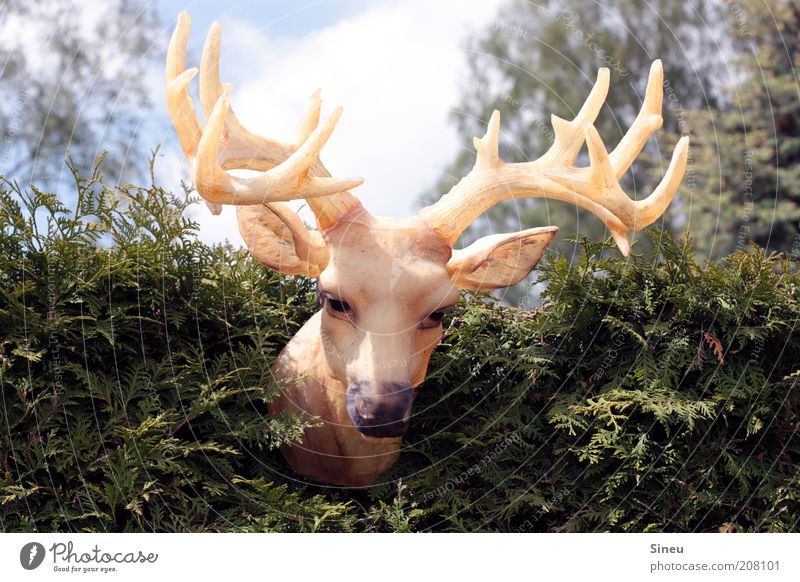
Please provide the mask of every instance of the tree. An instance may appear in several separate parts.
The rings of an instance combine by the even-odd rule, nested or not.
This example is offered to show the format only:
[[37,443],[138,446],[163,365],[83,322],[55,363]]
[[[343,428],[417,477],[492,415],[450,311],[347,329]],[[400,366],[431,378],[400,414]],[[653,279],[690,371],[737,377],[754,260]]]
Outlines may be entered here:
[[100,4],[69,0],[47,0],[35,3],[12,0],[3,3],[4,34],[0,38],[2,73],[0,77],[0,133],[2,141],[0,167],[3,174],[28,182],[43,182],[66,171],[65,158],[69,154],[80,168],[88,170],[100,151],[107,149],[106,169],[121,178],[140,177],[147,166],[147,158],[138,139],[142,121],[148,117],[152,108],[146,74],[160,32],[153,10],[137,0],[115,0]]
[[800,96],[796,68],[800,63],[800,6],[792,0],[748,0],[731,9],[731,29],[737,40],[737,73],[740,80],[730,91],[729,107],[706,114],[699,112],[692,117],[698,163],[704,171],[698,173],[698,201],[691,218],[691,228],[706,254],[717,257],[746,246],[751,241],[771,250],[796,251],[800,247]]
[[[460,100],[451,116],[460,136],[469,144],[475,135],[483,135],[489,114],[496,108],[502,113],[501,156],[505,161],[518,162],[536,158],[553,142],[549,114],[571,119],[583,103],[595,79],[597,69],[604,66],[611,70],[612,84],[606,106],[595,124],[610,148],[623,135],[639,110],[651,61],[661,57],[665,70],[664,118],[666,131],[685,132],[686,111],[708,103],[717,107],[720,96],[706,89],[722,65],[714,56],[716,44],[726,45],[721,3],[626,0],[592,3],[575,0],[550,0],[542,3],[510,2],[499,11],[497,19],[483,33],[469,43],[469,71]],[[566,253],[574,253],[576,247],[568,240],[574,232],[600,239],[607,234],[602,224],[589,214],[562,203],[543,200],[522,200],[497,206],[465,236],[470,240],[489,231],[502,231],[553,223],[563,230],[555,245]],[[670,156],[671,148],[653,139],[624,182],[627,192],[636,198],[646,196],[660,177],[648,170],[654,167],[663,172],[662,157]],[[464,148],[446,170],[445,175],[424,198],[425,203],[442,195],[470,170],[475,158],[472,150]],[[507,297],[519,298],[524,290],[518,289]]]

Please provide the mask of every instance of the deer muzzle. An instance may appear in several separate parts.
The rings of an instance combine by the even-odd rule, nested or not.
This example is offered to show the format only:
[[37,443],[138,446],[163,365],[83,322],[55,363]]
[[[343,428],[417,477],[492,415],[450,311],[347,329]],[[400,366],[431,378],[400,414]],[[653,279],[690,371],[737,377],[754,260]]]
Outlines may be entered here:
[[354,425],[359,432],[365,436],[377,438],[393,438],[403,436],[408,428],[414,397],[414,393],[411,384],[406,382],[393,382],[381,383],[378,387],[365,380],[349,384],[346,394],[346,403],[348,412]]

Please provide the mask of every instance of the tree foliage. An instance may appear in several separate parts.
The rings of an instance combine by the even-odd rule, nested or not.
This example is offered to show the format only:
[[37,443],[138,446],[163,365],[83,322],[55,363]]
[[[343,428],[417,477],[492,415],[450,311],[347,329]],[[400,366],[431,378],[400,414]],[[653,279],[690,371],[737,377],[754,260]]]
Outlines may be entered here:
[[767,249],[800,252],[800,89],[796,70],[800,63],[800,5],[792,0],[748,0],[731,8],[731,33],[737,40],[738,51],[735,64],[741,80],[729,90],[729,106],[692,116],[693,133],[696,137],[696,165],[704,170],[697,173],[697,205],[692,213],[691,229],[703,243],[703,251],[710,256],[722,256],[753,241]]
[[797,531],[800,488],[799,302],[800,276],[787,259],[752,248],[700,268],[688,243],[655,237],[659,260],[609,258],[609,244],[579,240],[580,261],[554,253],[543,267],[544,307],[534,312],[502,306],[483,297],[467,297],[445,323],[445,334],[416,402],[411,431],[398,463],[375,488],[357,493],[305,483],[289,470],[275,447],[300,440],[304,421],[290,415],[270,419],[265,406],[281,387],[270,377],[270,366],[280,349],[317,307],[312,280],[285,278],[255,263],[243,250],[199,242],[196,224],[183,216],[191,197],[173,195],[156,186],[108,188],[96,170],[87,180],[74,170],[77,205],[68,209],[53,195],[5,181],[0,200],[0,526],[6,531]]
[[2,35],[0,39],[0,135],[2,139],[0,166],[5,175],[40,185],[64,174],[63,160],[68,153],[78,166],[87,172],[104,145],[116,154],[106,159],[106,170],[123,179],[146,177],[147,157],[139,138],[147,119],[153,115],[154,106],[149,100],[150,87],[157,81],[148,77],[153,58],[160,53],[159,27],[153,11],[138,0],[114,0],[98,4],[74,0],[45,0],[37,2],[2,0]]

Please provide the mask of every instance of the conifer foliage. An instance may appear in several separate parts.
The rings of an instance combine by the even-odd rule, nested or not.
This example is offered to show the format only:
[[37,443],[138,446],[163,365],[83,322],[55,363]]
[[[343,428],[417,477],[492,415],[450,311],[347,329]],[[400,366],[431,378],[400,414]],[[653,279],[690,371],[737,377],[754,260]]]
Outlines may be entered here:
[[230,245],[207,246],[197,238],[198,225],[183,215],[192,197],[171,195],[157,186],[107,188],[97,170],[87,179],[74,172],[76,204],[68,208],[53,195],[4,182],[0,202],[0,529],[15,531],[797,531],[800,500],[800,332],[800,275],[787,259],[751,247],[717,263],[698,265],[690,244],[651,234],[660,259],[619,258],[607,245],[581,240],[582,259],[574,264],[554,253],[543,267],[545,306],[534,312],[505,307],[483,297],[466,297],[445,323],[444,338],[422,387],[400,462],[372,490],[355,492],[304,483],[283,461],[276,447],[298,441],[308,421],[292,416],[269,418],[265,406],[279,389],[268,371],[277,353],[316,308],[314,281],[278,276]]

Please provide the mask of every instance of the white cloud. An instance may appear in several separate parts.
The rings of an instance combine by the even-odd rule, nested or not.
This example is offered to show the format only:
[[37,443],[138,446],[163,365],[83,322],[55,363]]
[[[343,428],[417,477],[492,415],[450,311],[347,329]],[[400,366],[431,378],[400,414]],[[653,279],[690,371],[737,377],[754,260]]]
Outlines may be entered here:
[[[233,106],[243,123],[255,132],[281,139],[289,139],[309,94],[318,87],[323,89],[323,115],[337,105],[344,106],[344,114],[321,158],[335,176],[364,176],[366,183],[355,191],[371,213],[399,218],[411,214],[418,195],[434,183],[461,144],[448,121],[449,109],[458,102],[459,80],[466,63],[464,37],[489,25],[500,0],[484,1],[442,0],[435,2],[408,0],[397,3],[372,5],[363,12],[300,39],[271,38],[255,24],[234,19],[222,19],[222,80],[235,83]],[[222,216],[214,217],[201,207],[193,214],[202,223],[204,239],[240,241],[233,208],[226,208]]]

